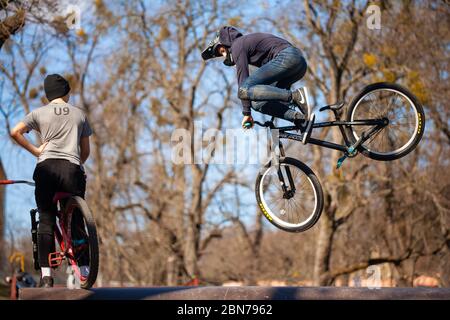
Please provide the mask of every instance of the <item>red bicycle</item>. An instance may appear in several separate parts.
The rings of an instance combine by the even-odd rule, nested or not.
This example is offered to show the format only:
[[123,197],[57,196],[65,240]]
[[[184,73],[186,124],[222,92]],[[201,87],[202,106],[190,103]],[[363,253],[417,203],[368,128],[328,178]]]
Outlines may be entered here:
[[[57,268],[66,260],[69,266],[72,268],[76,281],[79,282],[81,288],[86,289],[92,287],[96,280],[99,266],[99,252],[97,230],[92,214],[84,199],[78,196],[63,192],[57,192],[54,196],[53,200],[57,207],[57,222],[54,234],[56,242],[59,246],[60,251],[56,251],[49,254],[49,263],[51,268]],[[38,255],[37,230],[39,222],[36,218],[39,209],[30,209],[34,267],[36,270],[40,270]],[[0,180],[0,185],[19,184],[26,184],[34,187],[34,182],[23,180]]]

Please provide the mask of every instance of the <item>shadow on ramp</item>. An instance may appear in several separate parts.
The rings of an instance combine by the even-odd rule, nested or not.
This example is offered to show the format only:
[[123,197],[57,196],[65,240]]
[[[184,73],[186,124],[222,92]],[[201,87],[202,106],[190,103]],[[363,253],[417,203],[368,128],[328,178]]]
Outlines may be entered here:
[[244,287],[203,287],[142,287],[120,288],[95,288],[90,290],[59,288],[44,289],[40,288],[25,288],[20,290],[18,299],[25,300],[410,300],[414,299],[425,300],[450,300],[450,288],[383,288],[377,289],[346,287],[255,287],[250,286]]

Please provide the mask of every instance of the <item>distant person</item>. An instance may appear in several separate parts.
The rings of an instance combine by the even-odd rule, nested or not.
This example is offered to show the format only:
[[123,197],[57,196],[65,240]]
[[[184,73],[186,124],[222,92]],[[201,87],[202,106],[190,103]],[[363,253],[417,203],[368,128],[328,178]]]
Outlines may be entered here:
[[[70,95],[70,86],[67,80],[57,74],[51,74],[44,79],[44,88],[49,104],[34,110],[30,113],[12,129],[11,136],[21,146],[38,158],[37,164],[33,176],[35,183],[35,197],[39,213],[38,246],[39,263],[41,268],[41,274],[40,287],[53,287],[53,282],[49,260],[49,254],[55,251],[54,229],[56,222],[56,215],[57,209],[53,199],[56,192],[67,192],[84,198],[86,186],[86,177],[82,166],[88,158],[90,151],[89,137],[92,131],[85,114],[83,110],[68,103]],[[38,131],[43,143],[38,148],[25,139],[24,134],[32,130]],[[88,261],[80,267],[81,275],[88,275]]]
[[[36,287],[37,284],[32,275],[20,269],[17,269],[14,273],[12,278],[11,276],[9,276],[5,277],[5,279],[6,283],[10,285],[10,298],[14,300],[18,299],[19,297],[19,289],[25,288]],[[14,282],[13,276],[16,280]]]
[[[253,33],[244,35],[235,28],[230,26],[224,26],[218,31],[215,39],[210,42],[208,46],[202,53],[202,58],[206,60],[218,57],[225,57],[224,62],[226,66],[236,66],[238,85],[238,97],[242,100],[243,110],[243,116],[242,125],[245,129],[253,127],[253,119],[251,115],[251,108],[259,112],[287,120],[292,122],[304,131],[303,138],[303,144],[309,137],[315,117],[312,112],[312,108],[308,101],[307,88],[301,88],[294,91],[290,90],[291,85],[302,78],[307,70],[307,63],[301,51],[286,40],[268,33]],[[249,65],[260,67],[254,72],[249,75]],[[302,112],[297,111],[294,106],[298,107]]]
[[30,273],[24,271],[18,270],[15,275],[16,277],[16,285],[17,289],[25,288],[30,287],[36,287],[37,284],[33,277]]

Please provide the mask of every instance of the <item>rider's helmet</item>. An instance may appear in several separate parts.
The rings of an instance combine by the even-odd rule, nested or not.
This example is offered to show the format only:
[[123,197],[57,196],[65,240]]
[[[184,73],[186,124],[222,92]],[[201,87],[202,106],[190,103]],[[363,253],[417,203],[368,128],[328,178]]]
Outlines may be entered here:
[[233,60],[232,55],[230,49],[232,44],[234,40],[243,35],[237,29],[231,26],[222,26],[216,33],[215,37],[202,52],[202,59],[207,60],[214,58],[220,57],[222,56],[218,51],[219,46],[224,46],[227,50],[226,49],[227,54],[225,59],[224,64],[228,66],[232,66],[236,63]]
[[206,48],[203,51],[201,55],[202,55],[203,60],[208,60],[214,58],[220,57],[221,56],[218,51],[217,48],[218,50],[219,45],[221,45],[220,40],[220,35],[218,30],[215,37],[213,40],[212,39]]

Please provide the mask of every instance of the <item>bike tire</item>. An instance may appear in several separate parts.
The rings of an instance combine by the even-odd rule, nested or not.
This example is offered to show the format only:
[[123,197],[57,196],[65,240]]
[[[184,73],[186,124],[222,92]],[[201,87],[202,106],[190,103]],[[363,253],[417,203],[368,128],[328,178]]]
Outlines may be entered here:
[[[66,210],[69,210],[69,208],[74,207],[80,211],[83,216],[85,222],[89,237],[88,236],[89,250],[89,273],[85,281],[80,280],[80,287],[84,289],[88,289],[92,287],[96,280],[99,268],[99,250],[97,230],[96,225],[91,212],[84,199],[78,196],[73,196],[69,198],[66,204]],[[72,223],[71,219],[68,223]],[[70,219],[73,217],[70,215]]]
[[[401,148],[390,153],[383,153],[375,151],[364,145],[364,143],[358,147],[358,151],[368,158],[380,161],[392,161],[403,157],[413,151],[422,138],[425,127],[425,115],[422,106],[415,95],[410,92],[409,90],[398,84],[385,82],[381,82],[377,83],[371,84],[361,90],[352,101],[347,112],[346,119],[347,121],[358,120],[353,117],[355,109],[364,98],[369,94],[378,91],[385,90],[399,93],[407,99],[415,109],[416,122],[416,127],[409,141]],[[354,144],[357,140],[356,126],[351,126],[351,125],[346,128],[350,143]]]
[[303,232],[309,229],[315,225],[319,219],[323,210],[324,200],[323,191],[319,180],[313,171],[304,163],[296,159],[288,157],[286,157],[279,160],[280,165],[285,164],[293,166],[302,171],[308,178],[315,192],[316,204],[313,212],[308,219],[307,222],[298,226],[289,226],[284,223],[280,222],[280,220],[270,209],[265,203],[262,187],[263,178],[265,174],[271,168],[271,162],[269,162],[259,171],[255,184],[255,194],[258,205],[263,215],[267,220],[278,228],[285,231],[294,233]]

